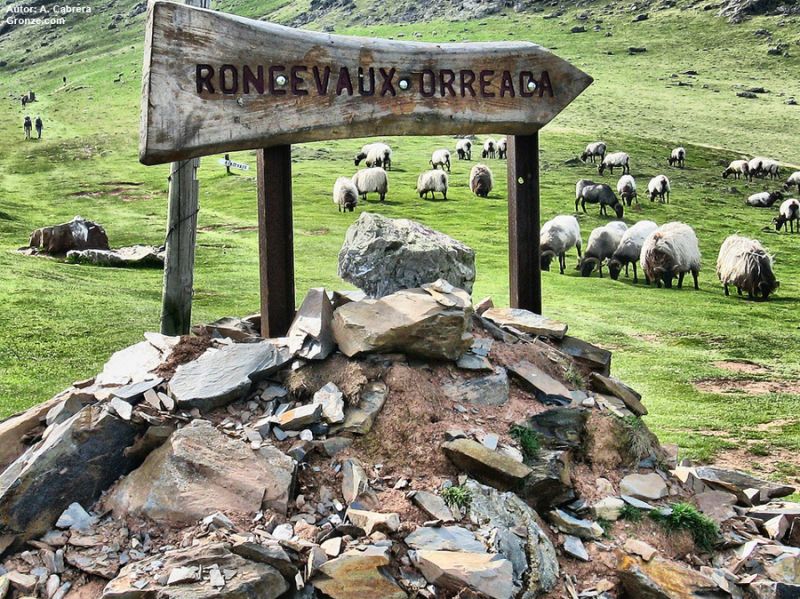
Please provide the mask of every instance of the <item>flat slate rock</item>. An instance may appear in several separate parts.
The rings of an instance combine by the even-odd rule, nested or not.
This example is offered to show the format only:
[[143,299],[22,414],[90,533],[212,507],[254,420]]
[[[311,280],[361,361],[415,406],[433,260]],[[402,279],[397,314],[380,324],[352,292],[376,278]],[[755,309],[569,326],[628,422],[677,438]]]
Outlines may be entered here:
[[150,267],[163,268],[165,260],[165,250],[159,247],[142,245],[133,245],[112,250],[104,249],[70,250],[66,256],[67,260],[74,263],[113,267]]
[[625,477],[621,480],[619,488],[622,495],[627,495],[644,500],[656,500],[664,498],[668,495],[668,488],[666,483],[658,473],[650,473],[648,474],[631,474]]
[[483,313],[482,317],[489,320],[502,327],[510,327],[529,334],[561,339],[565,336],[568,328],[566,324],[558,322],[526,310],[518,308],[490,308]]
[[353,550],[347,551],[338,557],[328,561],[320,566],[318,572],[310,581],[312,586],[331,599],[406,599],[407,595],[395,582],[380,570],[389,565],[388,550],[370,545],[363,551]]
[[584,341],[576,337],[566,335],[560,340],[555,342],[556,347],[560,350],[573,358],[581,364],[603,375],[608,376],[610,372],[612,355],[610,351],[601,348]]
[[501,490],[508,490],[519,487],[532,470],[528,467],[496,451],[489,450],[481,444],[468,439],[458,439],[443,443],[441,447],[449,459],[457,466],[479,481]]
[[485,357],[474,353],[470,351],[461,356],[456,363],[457,367],[465,370],[482,371],[492,371],[494,368],[490,361]]
[[617,379],[613,377],[607,377],[594,371],[589,378],[594,389],[602,393],[607,393],[622,400],[626,407],[637,416],[642,416],[648,414],[647,408],[642,404],[641,400],[642,396],[630,387]]
[[555,509],[547,514],[552,524],[563,533],[571,535],[587,540],[597,539],[601,538],[604,532],[602,527],[598,524],[590,520],[585,520],[574,517],[560,509]]
[[413,503],[431,517],[446,523],[454,520],[453,514],[442,497],[429,492],[420,490],[421,491],[415,491],[411,497]]
[[472,532],[460,526],[447,526],[438,528],[426,527],[419,527],[413,532],[406,536],[405,542],[410,548],[419,550],[448,551],[461,551],[479,553],[487,553],[486,548],[482,542],[478,540]]
[[464,587],[480,593],[492,599],[511,599],[514,591],[512,563],[498,554],[421,550],[416,552],[416,566],[431,584],[457,592],[463,591]]
[[589,555],[581,539],[572,535],[565,535],[565,541],[564,539],[563,549],[566,554],[579,560],[586,562],[590,561]]
[[479,406],[498,406],[503,405],[509,400],[509,387],[508,376],[505,369],[498,367],[492,375],[460,380],[454,383],[443,385],[442,389],[445,395],[452,401]]
[[306,359],[317,360],[324,360],[334,351],[335,345],[331,328],[333,317],[333,307],[324,288],[312,288],[308,292],[296,314],[287,334],[290,350],[298,356]]
[[772,499],[788,496],[795,492],[795,487],[769,482],[740,471],[723,469],[711,466],[702,466],[695,468],[695,474],[699,479],[708,484],[730,490],[740,496],[747,489],[758,489],[760,493],[760,503],[765,503]]
[[647,562],[638,557],[623,554],[619,556],[617,572],[623,587],[629,596],[653,599],[724,599],[730,597],[728,593],[723,592],[711,578],[681,563],[656,557]]
[[357,406],[348,406],[345,411],[345,419],[343,423],[331,428],[331,434],[349,433],[361,435],[366,435],[371,429],[388,396],[388,389],[384,382],[378,381],[368,382],[360,394]]
[[576,448],[582,446],[586,423],[589,413],[586,409],[579,408],[555,407],[532,416],[526,421],[526,426],[537,433],[544,444],[550,447],[561,448]]

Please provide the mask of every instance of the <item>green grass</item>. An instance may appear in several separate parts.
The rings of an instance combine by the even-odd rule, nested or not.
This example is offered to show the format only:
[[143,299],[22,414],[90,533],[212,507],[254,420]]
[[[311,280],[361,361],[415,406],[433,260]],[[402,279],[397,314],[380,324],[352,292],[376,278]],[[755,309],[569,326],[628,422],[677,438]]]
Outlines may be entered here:
[[460,510],[466,510],[471,505],[472,497],[470,490],[463,486],[452,486],[442,489],[441,495],[446,504],[451,508],[457,511]]
[[[577,8],[558,19],[544,20],[541,13],[509,13],[475,22],[436,21],[407,25],[340,25],[329,19],[339,32],[436,41],[530,39],[549,47],[593,76],[596,82],[542,132],[542,218],[572,212],[575,179],[598,176],[591,166],[563,164],[597,138],[629,153],[640,188],[661,171],[672,179],[672,204],[642,202],[641,209],[629,211],[625,219],[682,220],[697,228],[704,260],[699,290],[665,290],[621,281],[544,273],[544,313],[569,323],[572,334],[614,350],[613,372],[640,391],[651,414],[644,419],[662,441],[680,444],[682,455],[705,460],[759,435],[768,436],[771,449],[795,455],[800,448],[800,397],[795,393],[699,393],[693,381],[711,378],[795,380],[800,362],[797,312],[800,283],[799,236],[780,235],[768,227],[775,211],[743,207],[745,195],[765,188],[766,183],[724,181],[718,176],[724,164],[743,153],[764,153],[790,163],[798,161],[795,136],[799,108],[784,105],[786,96],[800,96],[797,51],[789,58],[766,56],[769,43],[752,32],[764,27],[788,43],[800,38],[798,17],[758,18],[733,26],[697,6],[652,12],[649,21],[633,24],[631,12],[599,1],[589,7],[604,30],[571,35]],[[144,15],[124,21],[118,30],[106,30],[113,13],[127,14],[134,0],[119,0],[113,9],[70,19],[68,26],[45,33],[42,47],[39,34],[23,28],[0,39],[6,64],[0,74],[0,418],[52,396],[74,380],[94,375],[111,354],[159,326],[161,272],[86,267],[15,254],[34,228],[82,215],[104,224],[113,245],[164,242],[168,166],[144,167],[137,162],[139,103]],[[346,229],[364,209],[418,220],[468,243],[477,251],[476,297],[491,295],[498,306],[508,303],[507,226],[505,163],[490,160],[498,185],[487,201],[470,196],[466,185],[470,164],[454,162],[448,202],[423,201],[414,194],[415,179],[435,147],[452,147],[453,139],[386,138],[396,152],[387,204],[367,203],[352,214],[337,214],[329,195],[335,176],[353,173],[351,157],[363,140],[295,146],[293,164],[295,240],[298,302],[309,286],[345,287],[336,274],[336,257]],[[200,167],[200,210],[193,320],[252,313],[259,307],[255,185],[251,172],[228,177],[211,156]],[[713,265],[721,241],[732,232],[759,237],[775,255],[780,291],[768,304],[723,297]],[[291,19],[308,4],[239,0],[220,3],[219,8],[247,16]],[[34,88],[40,100],[25,111],[45,118],[45,140],[22,142],[22,107],[12,97]],[[768,376],[720,371],[714,361],[747,358],[768,368]],[[680,143],[689,150],[686,169],[667,167],[668,150]],[[771,91],[754,101],[735,97],[737,86],[761,85]],[[585,239],[592,228],[606,222],[594,209],[579,217]],[[232,154],[233,159],[255,165],[252,152]],[[627,47],[645,45],[648,52],[629,57]],[[690,68],[700,73],[694,78],[679,74]]]
[[541,447],[541,442],[538,434],[534,431],[524,426],[517,425],[513,425],[510,430],[510,435],[519,442],[523,455],[526,460],[534,460],[538,458]]
[[650,512],[650,517],[670,532],[687,531],[691,534],[696,546],[701,550],[710,551],[719,539],[719,527],[715,521],[697,510],[694,506],[684,503],[676,503],[671,505],[667,513],[657,510]]
[[626,503],[623,507],[620,512],[620,519],[633,523],[637,523],[642,521],[644,515],[644,511],[639,508],[630,505]]

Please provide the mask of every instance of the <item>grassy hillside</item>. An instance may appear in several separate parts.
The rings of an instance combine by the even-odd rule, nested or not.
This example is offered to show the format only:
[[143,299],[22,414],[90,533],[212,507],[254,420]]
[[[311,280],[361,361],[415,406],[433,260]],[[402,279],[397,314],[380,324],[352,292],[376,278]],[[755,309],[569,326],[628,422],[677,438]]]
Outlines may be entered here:
[[[625,219],[682,220],[696,227],[704,258],[699,291],[660,290],[622,281],[545,273],[545,313],[569,322],[573,333],[614,350],[614,372],[642,391],[652,414],[646,419],[664,441],[679,442],[686,455],[706,459],[716,454],[785,478],[799,475],[794,453],[800,448],[798,365],[799,236],[779,235],[768,226],[775,212],[743,207],[745,195],[764,189],[767,183],[722,181],[722,166],[742,154],[767,154],[788,163],[800,162],[794,138],[800,107],[785,105],[786,98],[800,95],[795,50],[800,31],[796,18],[760,17],[739,25],[729,25],[698,4],[651,12],[648,20],[633,24],[634,14],[599,2],[548,20],[543,13],[509,13],[468,22],[436,20],[410,25],[356,26],[367,7],[345,19],[332,15],[310,25],[354,34],[436,41],[526,39],[546,45],[594,76],[596,83],[542,132],[542,216],[572,212],[576,178],[597,176],[588,165],[565,165],[588,142],[600,138],[632,155],[633,172],[642,188],[650,177],[663,171],[672,179],[672,203],[665,206],[645,201]],[[143,167],[136,160],[144,15],[119,20],[116,29],[108,29],[114,14],[128,15],[134,3],[116,1],[43,34],[23,26],[0,38],[4,66],[0,68],[0,350],[0,417],[45,399],[76,379],[93,375],[112,352],[141,338],[142,331],[158,328],[161,272],[90,268],[17,255],[32,229],[81,215],[104,224],[113,245],[164,242],[168,167]],[[453,147],[452,139],[388,138],[396,155],[388,203],[361,205],[354,214],[338,215],[329,199],[335,176],[353,173],[351,158],[362,139],[294,147],[295,217],[298,301],[309,286],[345,287],[336,275],[336,256],[346,229],[363,209],[420,220],[473,246],[478,256],[477,296],[492,295],[497,303],[507,303],[507,235],[504,162],[490,161],[499,185],[487,201],[472,197],[467,188],[468,163],[454,163],[448,202],[428,202],[415,197],[414,182],[435,147]],[[247,173],[228,177],[212,156],[202,163],[194,320],[201,321],[258,309],[255,181]],[[760,238],[774,254],[781,287],[773,302],[759,303],[724,297],[713,271],[719,244],[732,231]],[[220,3],[218,9],[290,22],[306,4],[242,0]],[[46,130],[42,142],[22,141],[22,108],[14,98],[32,88],[40,100],[25,112],[44,116]],[[679,143],[688,148],[687,169],[667,167],[668,150]],[[594,208],[580,218],[584,236],[604,221]],[[754,100],[735,97],[735,91],[752,85],[770,90]],[[789,57],[766,55],[778,40],[790,44]],[[750,360],[757,366],[727,370],[723,360]],[[234,158],[254,165],[254,155],[244,152]],[[647,47],[645,54],[628,55],[630,46]],[[589,32],[569,34],[575,24],[583,24]],[[754,33],[761,29],[772,31],[772,39]]]

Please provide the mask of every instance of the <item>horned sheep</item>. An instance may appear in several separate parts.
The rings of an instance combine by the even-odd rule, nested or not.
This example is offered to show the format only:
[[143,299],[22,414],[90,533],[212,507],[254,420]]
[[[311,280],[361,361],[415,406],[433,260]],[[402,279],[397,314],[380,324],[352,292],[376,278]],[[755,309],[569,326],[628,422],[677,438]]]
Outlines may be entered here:
[[633,264],[633,282],[638,283],[637,265],[645,239],[659,227],[655,222],[648,220],[642,220],[626,230],[617,248],[608,263],[609,274],[613,280],[617,280],[623,267],[625,268],[625,275],[628,276],[629,265]]
[[471,140],[465,138],[463,139],[459,139],[456,143],[456,149],[457,155],[459,160],[471,160],[471,154],[472,144]]
[[590,159],[592,163],[596,163],[596,157],[600,157],[601,162],[604,158],[607,150],[607,144],[601,141],[597,141],[588,144],[579,158],[584,162]]
[[739,179],[743,175],[746,179],[750,179],[749,161],[745,160],[733,160],[729,165],[722,173],[722,177],[726,179],[728,176],[733,175],[735,179]]
[[786,232],[787,226],[791,232],[795,232],[795,222],[797,222],[797,232],[800,232],[800,200],[791,198],[784,201],[779,208],[779,216],[772,220],[778,232],[782,227]]
[[624,174],[630,174],[630,159],[628,154],[624,152],[617,152],[608,154],[603,158],[601,163],[598,167],[598,171],[601,176],[604,172],[607,168],[612,175],[614,168],[622,168]]
[[677,147],[671,151],[670,159],[669,157],[668,161],[669,165],[672,166],[678,165],[681,168],[683,168],[685,164],[686,151],[684,147]]
[[648,192],[651,202],[658,196],[660,203],[669,203],[670,189],[670,183],[668,178],[664,175],[657,175],[650,180],[648,184]]
[[421,198],[426,197],[429,192],[432,199],[435,199],[435,193],[440,193],[446,201],[449,180],[447,174],[442,170],[429,170],[420,174],[417,181],[417,192]]
[[348,211],[352,212],[357,205],[359,193],[358,189],[351,179],[344,177],[339,177],[335,182],[333,189],[333,203],[337,205],[339,213]]
[[373,167],[357,171],[352,178],[352,180],[356,187],[360,196],[366,202],[367,194],[373,192],[379,194],[381,203],[385,201],[385,197],[388,192],[388,176],[382,168],[377,167]]
[[621,200],[625,201],[630,208],[633,200],[635,198],[638,205],[638,198],[635,179],[630,175],[624,175],[618,180],[617,187],[617,192],[620,196]]
[[566,266],[566,252],[575,246],[580,260],[582,245],[580,227],[576,218],[570,215],[559,215],[548,221],[543,225],[540,231],[540,261],[541,269],[549,271],[553,257],[558,257],[560,273],[564,274]]
[[602,278],[602,269],[604,261],[611,258],[619,245],[628,227],[622,221],[612,221],[604,226],[595,228],[590,234],[584,254],[579,266],[582,277],[589,277],[596,266],[598,269],[600,278]]
[[748,206],[769,208],[777,201],[782,199],[783,195],[781,191],[775,191],[773,192],[765,191],[750,195],[745,202]]
[[759,241],[737,235],[730,235],[724,241],[719,252],[716,268],[718,277],[723,286],[725,296],[729,296],[729,285],[736,287],[739,295],[745,290],[751,300],[760,295],[764,301],[780,286],[774,274],[772,258]]
[[684,276],[687,272],[691,272],[694,280],[694,288],[699,290],[698,277],[701,264],[701,256],[697,238],[693,229],[684,223],[672,222],[661,226],[647,237],[642,247],[640,258],[641,265],[647,279],[651,281],[655,280],[660,288],[663,282],[664,288],[671,288],[673,278],[678,277],[678,289],[682,288]]
[[429,162],[434,170],[441,166],[443,170],[445,167],[449,173],[451,167],[450,156],[450,152],[445,149],[438,149],[433,152],[431,160]]
[[[607,207],[611,206],[614,210],[617,218],[623,218],[624,210],[622,203],[618,200],[610,186],[603,184],[584,185],[580,190],[579,197],[575,203],[575,210],[577,213],[579,201],[584,214],[586,211],[585,204],[599,204],[601,215],[607,216]],[[578,191],[576,184],[576,192]]]
[[478,196],[486,198],[491,191],[494,183],[491,170],[484,164],[480,163],[473,166],[470,172],[470,190]]

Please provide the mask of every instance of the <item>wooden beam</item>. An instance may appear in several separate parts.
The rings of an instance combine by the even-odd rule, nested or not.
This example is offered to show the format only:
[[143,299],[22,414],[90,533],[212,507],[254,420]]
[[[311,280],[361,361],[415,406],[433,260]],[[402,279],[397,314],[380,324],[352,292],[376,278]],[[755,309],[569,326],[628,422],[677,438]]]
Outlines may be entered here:
[[268,338],[283,336],[288,330],[295,315],[295,294],[293,240],[291,163],[291,145],[282,145],[262,149],[257,151],[257,174],[261,299],[261,336]]
[[540,210],[539,181],[539,147],[538,132],[530,135],[508,136],[508,170],[509,252],[510,307],[527,309],[541,315],[542,309],[541,276],[539,256],[539,232]]
[[199,159],[171,163],[167,228],[165,267],[162,299],[161,332],[166,335],[182,335],[190,332],[193,288],[193,273],[196,237],[199,188],[196,173],[199,163]]

